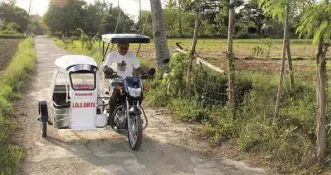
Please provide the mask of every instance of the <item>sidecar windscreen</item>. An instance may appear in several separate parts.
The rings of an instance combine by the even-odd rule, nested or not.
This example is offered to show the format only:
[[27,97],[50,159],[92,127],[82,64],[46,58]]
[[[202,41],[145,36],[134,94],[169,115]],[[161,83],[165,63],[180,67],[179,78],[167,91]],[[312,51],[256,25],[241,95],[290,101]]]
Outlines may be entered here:
[[70,79],[71,85],[74,90],[81,91],[88,91],[95,90],[96,86],[96,75],[94,72],[83,70],[79,70],[81,71],[71,72],[70,75]]

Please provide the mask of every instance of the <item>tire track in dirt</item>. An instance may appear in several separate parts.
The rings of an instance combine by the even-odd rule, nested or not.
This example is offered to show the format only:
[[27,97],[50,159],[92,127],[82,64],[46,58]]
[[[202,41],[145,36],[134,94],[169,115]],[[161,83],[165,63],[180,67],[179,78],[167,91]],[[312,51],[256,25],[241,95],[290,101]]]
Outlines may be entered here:
[[48,175],[69,174],[73,175],[102,174],[118,175],[127,174],[160,175],[167,174],[187,175],[185,174],[206,175],[213,174],[217,175],[228,174],[272,174],[261,168],[252,168],[241,162],[224,159],[220,157],[202,154],[210,148],[207,143],[193,139],[192,125],[185,124],[173,121],[171,117],[160,114],[154,110],[146,108],[147,117],[149,118],[149,126],[144,132],[144,137],[142,146],[139,151],[132,151],[129,147],[126,136],[121,135],[111,130],[85,131],[56,130],[50,126],[48,130],[48,139],[41,138],[40,128],[40,124],[37,120],[37,102],[41,99],[48,99],[48,92],[53,70],[52,69],[55,58],[67,53],[61,49],[55,46],[54,42],[50,39],[41,37],[36,37],[36,51],[38,59],[37,64],[37,72],[31,82],[31,86],[27,89],[25,97],[17,102],[16,111],[16,116],[18,123],[15,139],[19,145],[21,145],[26,153],[25,159],[18,170],[15,174],[39,174]]

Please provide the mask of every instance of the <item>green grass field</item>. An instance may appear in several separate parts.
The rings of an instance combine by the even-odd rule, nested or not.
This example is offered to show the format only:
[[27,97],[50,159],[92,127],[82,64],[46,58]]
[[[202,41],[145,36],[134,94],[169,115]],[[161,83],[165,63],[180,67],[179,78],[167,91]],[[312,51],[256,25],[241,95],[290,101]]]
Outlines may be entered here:
[[[234,40],[234,53],[238,60],[236,62],[240,70],[247,69],[265,69],[280,70],[280,60],[282,52],[283,39],[277,39],[271,40],[272,46],[270,49],[270,56],[262,55],[254,55],[253,48],[257,46],[261,45],[262,40],[254,39],[248,39],[244,40]],[[216,66],[226,69],[226,61],[225,53],[227,49],[227,40],[223,39],[199,39],[196,48],[198,55]],[[309,70],[314,69],[315,65],[314,59],[316,46],[312,44],[312,40],[305,40],[293,39],[291,42],[291,50],[294,68],[298,70]],[[147,66],[156,66],[154,44],[152,40],[150,44],[142,44],[138,57]],[[82,50],[80,41],[74,41],[74,43],[65,47],[74,53],[85,54],[92,56],[100,62],[101,58],[101,52],[99,52],[99,43],[95,42],[92,51]],[[186,49],[190,48],[192,43],[192,39],[168,39],[168,44],[171,55],[175,53],[177,48],[176,43],[179,42],[182,47]],[[136,53],[139,44],[131,44],[130,52]],[[64,47],[62,40],[56,40],[57,44]],[[100,49],[102,49],[102,43],[100,43]],[[116,45],[114,45],[113,50],[116,49]],[[331,56],[330,52],[327,56]]]

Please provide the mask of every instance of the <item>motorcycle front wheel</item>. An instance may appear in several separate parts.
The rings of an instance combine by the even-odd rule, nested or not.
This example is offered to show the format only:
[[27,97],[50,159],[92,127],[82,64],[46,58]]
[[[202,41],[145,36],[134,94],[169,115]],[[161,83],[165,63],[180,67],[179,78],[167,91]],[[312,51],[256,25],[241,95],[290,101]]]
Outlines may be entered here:
[[140,149],[142,143],[143,135],[143,129],[141,115],[138,113],[133,114],[135,115],[130,115],[130,124],[128,127],[128,135],[129,144],[131,148],[131,149],[136,151]]

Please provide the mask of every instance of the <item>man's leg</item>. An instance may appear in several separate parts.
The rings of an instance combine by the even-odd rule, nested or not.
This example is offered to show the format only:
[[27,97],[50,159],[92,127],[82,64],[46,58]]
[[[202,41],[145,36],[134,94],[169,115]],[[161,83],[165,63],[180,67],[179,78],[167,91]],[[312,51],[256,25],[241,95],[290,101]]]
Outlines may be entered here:
[[120,86],[122,82],[120,81],[116,81],[116,79],[110,82],[110,86],[108,87],[110,87],[109,91],[111,94],[110,93],[109,108],[109,113],[110,117],[112,115],[117,104],[117,99],[119,98],[120,94],[120,90],[116,88],[119,84]]
[[109,113],[110,117],[112,115],[117,104],[117,100],[120,95],[120,92],[115,86],[114,89],[112,92],[111,97],[110,95],[109,106]]
[[144,99],[143,90],[141,94],[141,100],[140,98],[139,104],[141,107],[142,102]]

